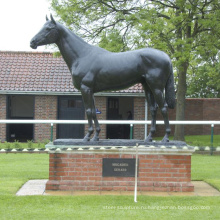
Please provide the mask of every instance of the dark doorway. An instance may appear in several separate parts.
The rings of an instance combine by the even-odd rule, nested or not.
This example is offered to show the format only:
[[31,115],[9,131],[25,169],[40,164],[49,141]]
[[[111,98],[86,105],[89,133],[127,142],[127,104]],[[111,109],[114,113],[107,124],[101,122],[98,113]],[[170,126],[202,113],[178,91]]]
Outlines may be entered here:
[[[71,96],[73,97],[59,97],[58,104],[58,119],[67,120],[84,120],[85,116],[85,113],[82,98],[80,97],[75,97]],[[84,134],[84,125],[74,124],[59,124],[58,127],[58,138],[72,138],[79,139],[83,138]]]
[[[108,98],[107,109],[107,119],[110,120],[129,120],[133,119],[132,115],[133,111],[133,98],[127,97],[110,97]],[[130,126],[125,124],[126,125],[107,125],[107,138],[110,139],[129,139],[130,137]]]
[[[34,96],[22,95],[11,95],[9,96],[8,97],[8,103],[7,107],[8,109],[8,113],[7,118],[10,119],[34,119]],[[11,142],[17,140],[15,141],[25,142],[28,140],[33,140],[33,124],[8,124],[7,127],[7,141]]]

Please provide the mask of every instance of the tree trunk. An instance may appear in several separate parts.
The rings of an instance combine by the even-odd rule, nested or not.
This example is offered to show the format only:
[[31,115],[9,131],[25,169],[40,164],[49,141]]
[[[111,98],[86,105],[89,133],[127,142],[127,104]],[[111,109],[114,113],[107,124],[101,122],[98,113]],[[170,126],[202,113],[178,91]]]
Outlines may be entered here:
[[[186,62],[182,64],[179,69],[178,82],[177,92],[177,96],[176,115],[176,121],[185,120],[185,98],[187,86],[186,83],[186,74],[188,66],[188,62]],[[185,140],[184,135],[184,125],[175,125],[174,141],[175,140],[183,141]]]

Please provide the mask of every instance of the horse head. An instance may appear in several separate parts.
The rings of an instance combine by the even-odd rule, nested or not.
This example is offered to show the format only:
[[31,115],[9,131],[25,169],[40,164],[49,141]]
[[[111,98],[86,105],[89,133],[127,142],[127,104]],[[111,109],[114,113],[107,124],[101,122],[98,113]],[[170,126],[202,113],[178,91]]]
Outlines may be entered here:
[[35,49],[39,46],[55,43],[57,42],[59,36],[58,31],[57,24],[51,14],[51,19],[50,21],[46,15],[46,22],[42,28],[32,39],[30,43],[30,47],[34,49]]

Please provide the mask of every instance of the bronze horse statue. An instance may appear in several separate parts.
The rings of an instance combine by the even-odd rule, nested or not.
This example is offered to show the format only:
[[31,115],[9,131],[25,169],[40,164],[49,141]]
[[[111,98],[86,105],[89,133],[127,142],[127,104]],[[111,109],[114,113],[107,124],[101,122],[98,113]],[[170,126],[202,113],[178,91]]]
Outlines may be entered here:
[[[95,133],[91,141],[99,141],[100,126],[96,116],[96,111],[94,97],[94,93],[103,91],[120,90],[131,86],[138,83],[142,84],[144,89],[146,98],[148,102],[152,116],[151,127],[149,134],[145,141],[147,142],[151,142],[156,129],[156,116],[158,105],[160,109],[165,123],[165,130],[166,132],[162,142],[169,142],[170,129],[168,115],[168,108],[174,108],[175,104],[174,78],[172,64],[169,56],[165,53],[156,49],[148,48],[125,52],[114,53],[98,47],[90,45],[54,19],[51,14],[51,21],[46,16],[46,22],[42,28],[33,38],[30,43],[31,48],[36,49],[38,46],[56,43],[71,73],[74,87],[81,91],[88,120],[88,131],[83,140],[88,142],[94,131],[93,124],[93,120],[95,125]],[[164,95],[164,89],[165,91],[165,98]]]

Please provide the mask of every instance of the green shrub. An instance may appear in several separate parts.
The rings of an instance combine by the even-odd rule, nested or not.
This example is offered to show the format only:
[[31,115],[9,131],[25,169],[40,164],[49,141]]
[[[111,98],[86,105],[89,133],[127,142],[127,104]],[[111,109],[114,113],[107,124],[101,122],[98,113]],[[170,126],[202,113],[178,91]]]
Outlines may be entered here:
[[44,142],[43,144],[39,139],[36,143],[38,149],[44,148],[45,144],[44,146]]
[[27,145],[29,149],[30,149],[34,148],[33,141],[34,140],[27,140]]
[[50,140],[48,139],[47,139],[43,140],[43,142],[44,146],[50,142]]
[[22,146],[19,142],[19,140],[15,140],[13,144],[14,148],[17,149],[21,149],[22,147]]
[[11,149],[11,143],[6,141],[4,143],[6,149]]

